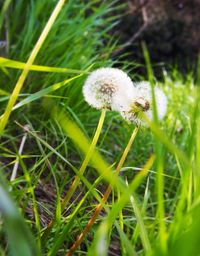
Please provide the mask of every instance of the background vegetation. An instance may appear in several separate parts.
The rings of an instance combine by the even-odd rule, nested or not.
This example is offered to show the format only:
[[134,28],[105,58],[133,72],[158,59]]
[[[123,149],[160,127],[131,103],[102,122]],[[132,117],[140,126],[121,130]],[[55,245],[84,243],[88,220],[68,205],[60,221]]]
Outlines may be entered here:
[[[148,58],[148,52],[140,49],[146,62],[137,64],[128,56],[130,52],[126,51],[116,56],[112,54],[120,48],[114,32],[127,5],[118,1],[82,1],[78,0],[58,1],[6,1],[1,2],[0,25],[1,29],[0,88],[1,131],[0,162],[0,255],[65,255],[92,215],[96,205],[109,184],[113,185],[112,193],[89,233],[84,238],[83,242],[75,253],[82,255],[199,255],[200,251],[199,247],[200,237],[199,232],[200,196],[200,140],[199,77],[194,75],[193,69],[183,76],[174,68],[169,74],[165,65],[157,82]],[[112,172],[116,167],[135,127],[127,123],[116,113],[107,112],[95,153],[84,174],[79,176],[80,183],[63,210],[62,202],[74,178],[77,174],[87,154],[99,120],[100,112],[91,108],[83,101],[82,86],[86,77],[90,71],[103,66],[112,66],[119,67],[126,71],[134,81],[148,80],[159,85],[164,91],[168,99],[168,111],[164,120],[159,124],[151,123],[148,128],[140,128],[119,176],[114,180]],[[37,41],[46,25],[49,29],[47,36],[38,48]],[[59,5],[58,15],[52,22],[52,27],[47,25],[49,18]],[[25,74],[24,82],[18,96],[16,92],[21,74]],[[10,109],[11,113],[6,123],[5,115],[9,100],[15,107]],[[153,165],[145,171],[143,167],[152,156],[156,156]],[[34,62],[27,65],[31,51],[33,55],[38,50]],[[54,225],[50,230],[47,225],[54,219]],[[146,72],[138,72],[138,67],[142,68]],[[112,169],[105,171],[112,164]],[[26,69],[30,71],[26,77]]]

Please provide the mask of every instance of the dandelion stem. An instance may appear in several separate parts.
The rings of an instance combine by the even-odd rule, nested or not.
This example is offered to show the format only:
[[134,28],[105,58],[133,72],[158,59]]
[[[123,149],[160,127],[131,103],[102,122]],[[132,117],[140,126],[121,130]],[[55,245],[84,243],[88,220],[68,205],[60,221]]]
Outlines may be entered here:
[[[101,114],[97,128],[92,141],[90,147],[86,156],[80,168],[79,173],[82,175],[86,169],[87,166],[91,158],[95,148],[101,132],[105,117],[106,113],[106,111],[104,108],[101,113]],[[62,212],[69,201],[74,192],[77,187],[80,180],[79,176],[76,176],[64,199],[63,198],[62,207]]]
[[[106,114],[106,109],[101,110],[101,114],[99,120],[98,125],[93,138],[89,149],[81,166],[79,170],[79,173],[82,175],[86,169],[87,166],[91,158],[97,143],[102,129]],[[80,180],[79,176],[76,176],[72,184],[66,194],[62,202],[61,207],[61,212],[63,212],[67,204],[71,198],[78,185]],[[55,223],[55,219],[52,219],[49,224],[44,234],[43,233],[43,237],[46,237]]]
[[[102,198],[102,203],[98,204],[92,216],[88,222],[86,226],[70,249],[66,256],[72,256],[81,243],[84,237],[89,231],[102,209],[110,194],[112,190],[112,186],[110,184],[107,188],[107,189]],[[119,173],[125,161],[132,144],[136,136],[138,131],[138,127],[136,127],[133,132],[124,151],[116,169],[115,175],[117,176]]]

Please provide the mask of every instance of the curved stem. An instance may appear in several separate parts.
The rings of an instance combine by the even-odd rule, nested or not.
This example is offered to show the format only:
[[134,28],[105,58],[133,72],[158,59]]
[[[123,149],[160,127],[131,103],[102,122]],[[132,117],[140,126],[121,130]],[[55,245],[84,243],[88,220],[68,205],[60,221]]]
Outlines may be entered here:
[[[106,113],[106,111],[104,108],[101,113],[101,114],[97,128],[92,141],[90,147],[86,156],[80,168],[79,173],[82,175],[86,169],[87,166],[91,158],[95,148],[101,132],[105,117]],[[63,200],[61,207],[62,207],[62,212],[69,201],[74,192],[77,187],[80,180],[79,176],[76,176],[64,199]]]
[[[98,125],[93,138],[89,149],[81,166],[79,170],[79,173],[82,175],[86,169],[87,166],[91,158],[97,143],[102,129],[106,114],[106,110],[104,108],[101,113],[101,115],[99,119]],[[65,196],[61,204],[61,212],[63,212],[67,204],[71,198],[78,185],[80,180],[79,176],[76,176],[73,182]],[[43,235],[45,241],[45,238],[49,233],[55,223],[55,219],[52,219],[49,224],[46,230]]]
[[[112,186],[109,185],[106,190],[106,191],[103,196],[102,201],[102,203],[97,205],[95,211],[92,216],[88,222],[86,226],[70,249],[66,256],[72,256],[76,249],[78,248],[82,241],[85,235],[87,234],[94,223],[99,214],[108,198],[112,190]],[[125,149],[120,160],[116,169],[115,175],[117,176],[119,173],[125,161],[132,144],[136,136],[138,131],[138,127],[136,127],[133,132]]]

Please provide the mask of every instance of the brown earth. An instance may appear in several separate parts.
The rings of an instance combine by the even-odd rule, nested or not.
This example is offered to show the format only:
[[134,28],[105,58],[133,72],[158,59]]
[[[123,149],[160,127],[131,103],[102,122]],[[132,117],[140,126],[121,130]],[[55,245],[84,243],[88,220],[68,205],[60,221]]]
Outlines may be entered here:
[[123,45],[123,47],[113,53],[114,57],[118,57],[124,53],[131,52],[130,58],[139,63],[144,62],[141,47],[141,42],[143,39],[146,43],[150,53],[152,63],[159,63],[163,67],[162,63],[175,64],[183,71],[190,69],[195,66],[200,50],[200,0],[126,0],[127,4],[127,12],[123,17],[115,32]]

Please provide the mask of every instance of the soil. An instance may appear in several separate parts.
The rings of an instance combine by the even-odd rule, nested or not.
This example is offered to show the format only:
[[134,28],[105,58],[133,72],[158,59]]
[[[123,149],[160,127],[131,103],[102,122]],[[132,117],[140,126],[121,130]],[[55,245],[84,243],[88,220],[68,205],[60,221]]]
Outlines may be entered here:
[[127,4],[127,12],[123,17],[115,32],[120,39],[120,41],[123,45],[123,47],[113,53],[114,57],[118,58],[126,52],[130,52],[129,58],[139,63],[144,63],[143,54],[141,48],[141,41],[145,41],[151,57],[152,64],[160,64],[158,69],[163,68],[164,62],[168,66],[172,66],[176,65],[183,72],[190,70],[195,67],[200,51],[200,0],[126,0]]

